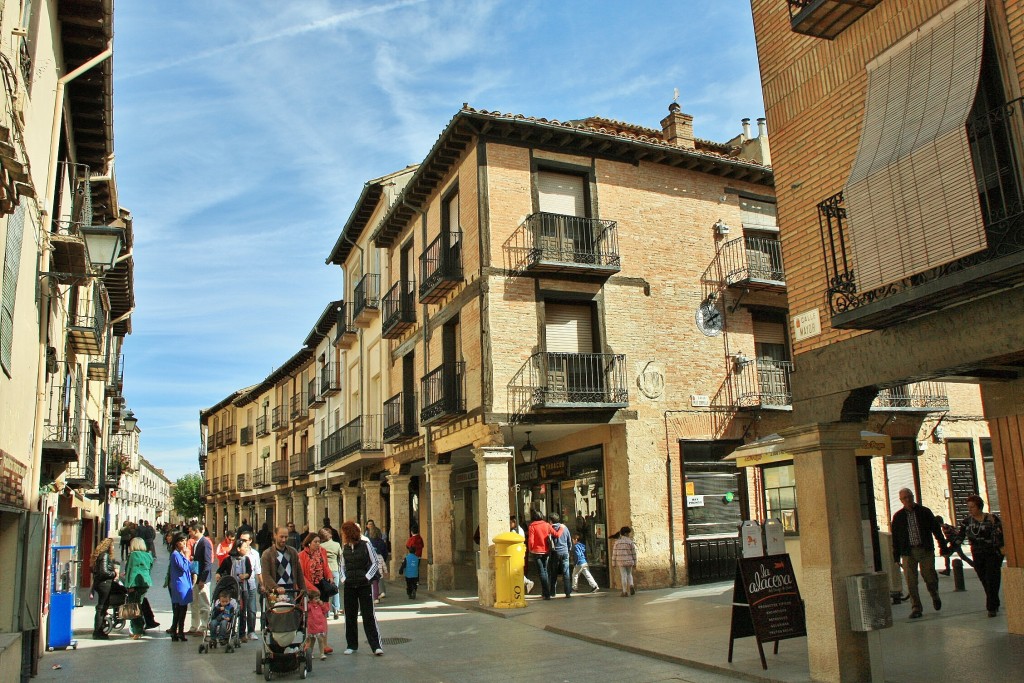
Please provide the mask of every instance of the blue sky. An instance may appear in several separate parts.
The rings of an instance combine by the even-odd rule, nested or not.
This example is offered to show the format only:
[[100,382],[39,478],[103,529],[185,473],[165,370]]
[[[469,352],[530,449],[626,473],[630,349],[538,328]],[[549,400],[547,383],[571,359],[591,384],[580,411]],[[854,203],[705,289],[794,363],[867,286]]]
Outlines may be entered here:
[[198,412],[236,389],[258,382],[297,350],[327,302],[341,295],[341,271],[323,263],[365,181],[420,161],[463,101],[478,108],[565,120],[597,115],[657,128],[677,87],[682,111],[694,115],[697,137],[725,142],[740,131],[740,118],[763,116],[749,0],[564,0],[300,0],[183,0],[159,2],[118,1],[115,19],[115,150],[120,202],[134,214],[137,307],[126,343],[125,393],[140,422],[143,454],[174,479],[197,468]]

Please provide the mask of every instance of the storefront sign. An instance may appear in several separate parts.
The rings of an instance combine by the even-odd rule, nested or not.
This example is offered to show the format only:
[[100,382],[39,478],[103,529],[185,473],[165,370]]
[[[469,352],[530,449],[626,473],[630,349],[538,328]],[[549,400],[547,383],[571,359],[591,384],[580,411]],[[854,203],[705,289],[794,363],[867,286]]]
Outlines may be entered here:
[[687,508],[698,507],[704,507],[704,495],[686,495],[686,504]]
[[564,457],[545,460],[539,463],[540,475],[540,479],[552,479],[567,478],[568,474],[568,460]]
[[781,451],[783,452],[752,454],[753,455],[738,456],[735,461],[737,467],[745,467],[757,465],[764,465],[779,462],[792,461],[793,457],[792,453]]
[[517,467],[516,473],[518,480],[526,482],[527,481],[536,481],[539,477],[539,467],[537,463],[528,463]]
[[807,636],[804,610],[789,554],[779,554],[738,560],[733,597],[733,608],[728,661],[732,662],[733,640],[755,635],[763,669],[767,669],[762,644],[766,642],[776,642],[776,654],[779,640]]
[[455,474],[455,483],[466,483],[478,481],[478,471],[476,468],[471,470],[462,472]]

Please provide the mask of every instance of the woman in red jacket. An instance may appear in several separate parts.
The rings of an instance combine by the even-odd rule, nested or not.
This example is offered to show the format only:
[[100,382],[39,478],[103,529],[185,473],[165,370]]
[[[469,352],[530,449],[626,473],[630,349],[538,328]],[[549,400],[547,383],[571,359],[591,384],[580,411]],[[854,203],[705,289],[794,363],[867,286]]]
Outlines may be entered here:
[[[306,586],[320,589],[322,580],[327,579],[333,581],[334,577],[327,560],[327,553],[321,546],[321,539],[317,533],[309,532],[302,542],[302,550],[299,554],[299,558],[303,576],[305,580]],[[325,647],[324,654],[329,654],[333,652],[333,648]],[[325,633],[325,643],[327,642]]]

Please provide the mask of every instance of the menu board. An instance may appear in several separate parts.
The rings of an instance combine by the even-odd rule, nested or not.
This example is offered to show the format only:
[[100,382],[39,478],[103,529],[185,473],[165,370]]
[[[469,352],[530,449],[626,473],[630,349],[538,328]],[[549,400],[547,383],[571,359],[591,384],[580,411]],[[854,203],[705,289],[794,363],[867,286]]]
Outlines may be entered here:
[[779,554],[738,559],[736,578],[734,586],[732,623],[730,632],[729,661],[732,661],[733,641],[737,638],[756,636],[763,669],[767,669],[762,643],[775,641],[775,652],[778,653],[778,640],[806,636],[806,625],[803,605],[789,555]]

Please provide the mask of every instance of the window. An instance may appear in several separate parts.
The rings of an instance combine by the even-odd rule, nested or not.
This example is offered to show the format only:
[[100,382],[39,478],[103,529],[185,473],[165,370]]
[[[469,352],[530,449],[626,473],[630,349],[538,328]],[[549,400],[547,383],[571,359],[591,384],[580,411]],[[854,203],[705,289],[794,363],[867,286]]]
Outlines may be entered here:
[[995,471],[994,457],[991,438],[983,437],[980,440],[980,446],[983,462],[985,480],[987,492],[987,509],[994,513],[999,514],[1000,510],[1000,504]]
[[949,479],[951,503],[955,520],[961,520],[968,514],[966,502],[967,496],[978,494],[978,484],[973,445],[971,440],[963,439],[951,440],[946,441],[947,459],[947,467]]
[[763,231],[773,234],[778,234],[776,203],[767,201],[752,199],[740,196],[739,202],[741,211],[741,221],[746,235],[749,231]]
[[764,466],[763,473],[766,519],[779,519],[782,523],[784,531],[787,535],[794,535],[798,533],[798,525],[795,476],[795,468],[792,462],[770,466]]

